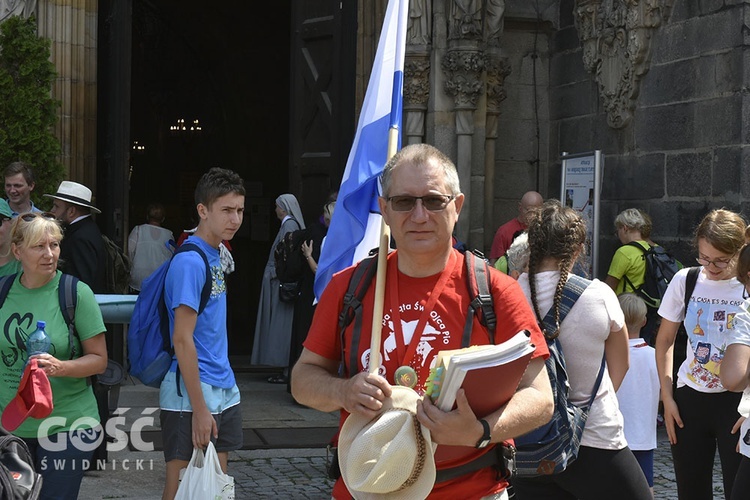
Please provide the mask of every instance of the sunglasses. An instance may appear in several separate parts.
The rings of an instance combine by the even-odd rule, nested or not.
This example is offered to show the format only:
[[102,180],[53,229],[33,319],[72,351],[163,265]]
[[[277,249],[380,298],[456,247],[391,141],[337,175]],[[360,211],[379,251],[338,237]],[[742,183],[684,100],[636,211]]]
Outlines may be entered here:
[[387,201],[391,203],[392,210],[400,212],[409,212],[415,208],[417,200],[421,201],[422,205],[426,210],[434,212],[444,210],[449,203],[455,198],[455,195],[435,194],[418,197],[402,195],[403,196],[392,196],[387,198]]
[[52,220],[56,220],[56,216],[52,213],[48,212],[30,212],[19,215],[22,220],[26,222],[30,222],[34,220],[38,217],[42,217],[43,218]]

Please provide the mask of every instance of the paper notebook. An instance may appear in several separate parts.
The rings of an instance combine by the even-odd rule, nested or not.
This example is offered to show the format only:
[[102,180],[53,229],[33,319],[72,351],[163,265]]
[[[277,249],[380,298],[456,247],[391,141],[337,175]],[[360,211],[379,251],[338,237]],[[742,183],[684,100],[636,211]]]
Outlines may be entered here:
[[[462,349],[439,352],[435,367],[431,369],[426,385],[426,392],[441,410],[450,411],[455,407],[456,394],[459,388],[463,388],[469,404],[477,418],[482,418],[497,410],[508,402],[516,391],[536,347],[530,341],[529,332],[524,330],[503,343],[495,345],[472,346]],[[436,450],[435,459],[438,464],[443,463],[454,464],[477,452],[474,447],[441,445]]]
[[450,412],[455,406],[456,393],[460,387],[464,389],[469,403],[477,418],[481,418],[495,411],[505,404],[514,394],[536,347],[530,341],[529,332],[523,330],[505,342],[495,345],[470,346],[462,349],[443,351],[438,354],[436,365],[431,369],[426,386],[426,392],[441,410]]

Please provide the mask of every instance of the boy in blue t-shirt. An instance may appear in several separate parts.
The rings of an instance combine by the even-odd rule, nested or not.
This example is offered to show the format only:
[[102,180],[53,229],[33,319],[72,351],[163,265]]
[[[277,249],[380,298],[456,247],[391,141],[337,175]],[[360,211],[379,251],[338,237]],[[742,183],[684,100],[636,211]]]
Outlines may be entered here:
[[[208,259],[212,281],[210,297],[203,311],[198,314],[201,295],[206,279],[206,271],[203,259],[197,252],[190,251],[177,254],[172,260],[165,282],[165,295],[175,355],[171,368],[160,387],[160,417],[166,465],[166,476],[163,499],[173,499],[179,486],[179,471],[187,466],[194,448],[204,449],[213,440],[223,470],[226,474],[228,452],[242,447],[242,424],[239,390],[229,364],[226,325],[226,289],[220,257],[219,246],[222,240],[230,240],[242,224],[244,210],[245,188],[242,180],[234,171],[213,167],[201,177],[195,191],[199,222],[196,232],[186,240],[198,246]],[[177,378],[181,386],[178,392]],[[179,378],[176,372],[179,364]]]

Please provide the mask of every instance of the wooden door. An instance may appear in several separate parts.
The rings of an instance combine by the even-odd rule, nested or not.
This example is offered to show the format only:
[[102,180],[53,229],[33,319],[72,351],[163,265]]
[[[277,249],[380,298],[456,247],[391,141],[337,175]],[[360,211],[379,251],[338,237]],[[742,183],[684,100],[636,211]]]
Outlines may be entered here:
[[317,219],[329,194],[338,188],[354,134],[354,101],[356,26],[357,0],[293,0],[292,8],[290,139],[290,189],[299,199],[306,219],[311,222]]

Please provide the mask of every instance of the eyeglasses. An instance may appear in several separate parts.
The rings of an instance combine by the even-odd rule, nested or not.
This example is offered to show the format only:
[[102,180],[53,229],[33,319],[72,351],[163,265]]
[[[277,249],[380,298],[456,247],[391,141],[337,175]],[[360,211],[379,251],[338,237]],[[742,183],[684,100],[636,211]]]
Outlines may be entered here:
[[449,203],[455,198],[455,195],[435,194],[432,194],[419,197],[409,196],[404,195],[388,197],[387,201],[391,203],[392,210],[400,212],[408,212],[414,209],[417,200],[421,200],[423,207],[427,210],[435,212],[444,210]]
[[56,216],[50,212],[30,212],[19,215],[19,217],[26,222],[32,222],[35,218],[40,217],[52,220],[56,220]]
[[729,266],[731,262],[731,258],[728,260],[711,260],[699,257],[695,260],[704,267],[708,267],[712,263],[716,268],[721,269],[725,269]]

